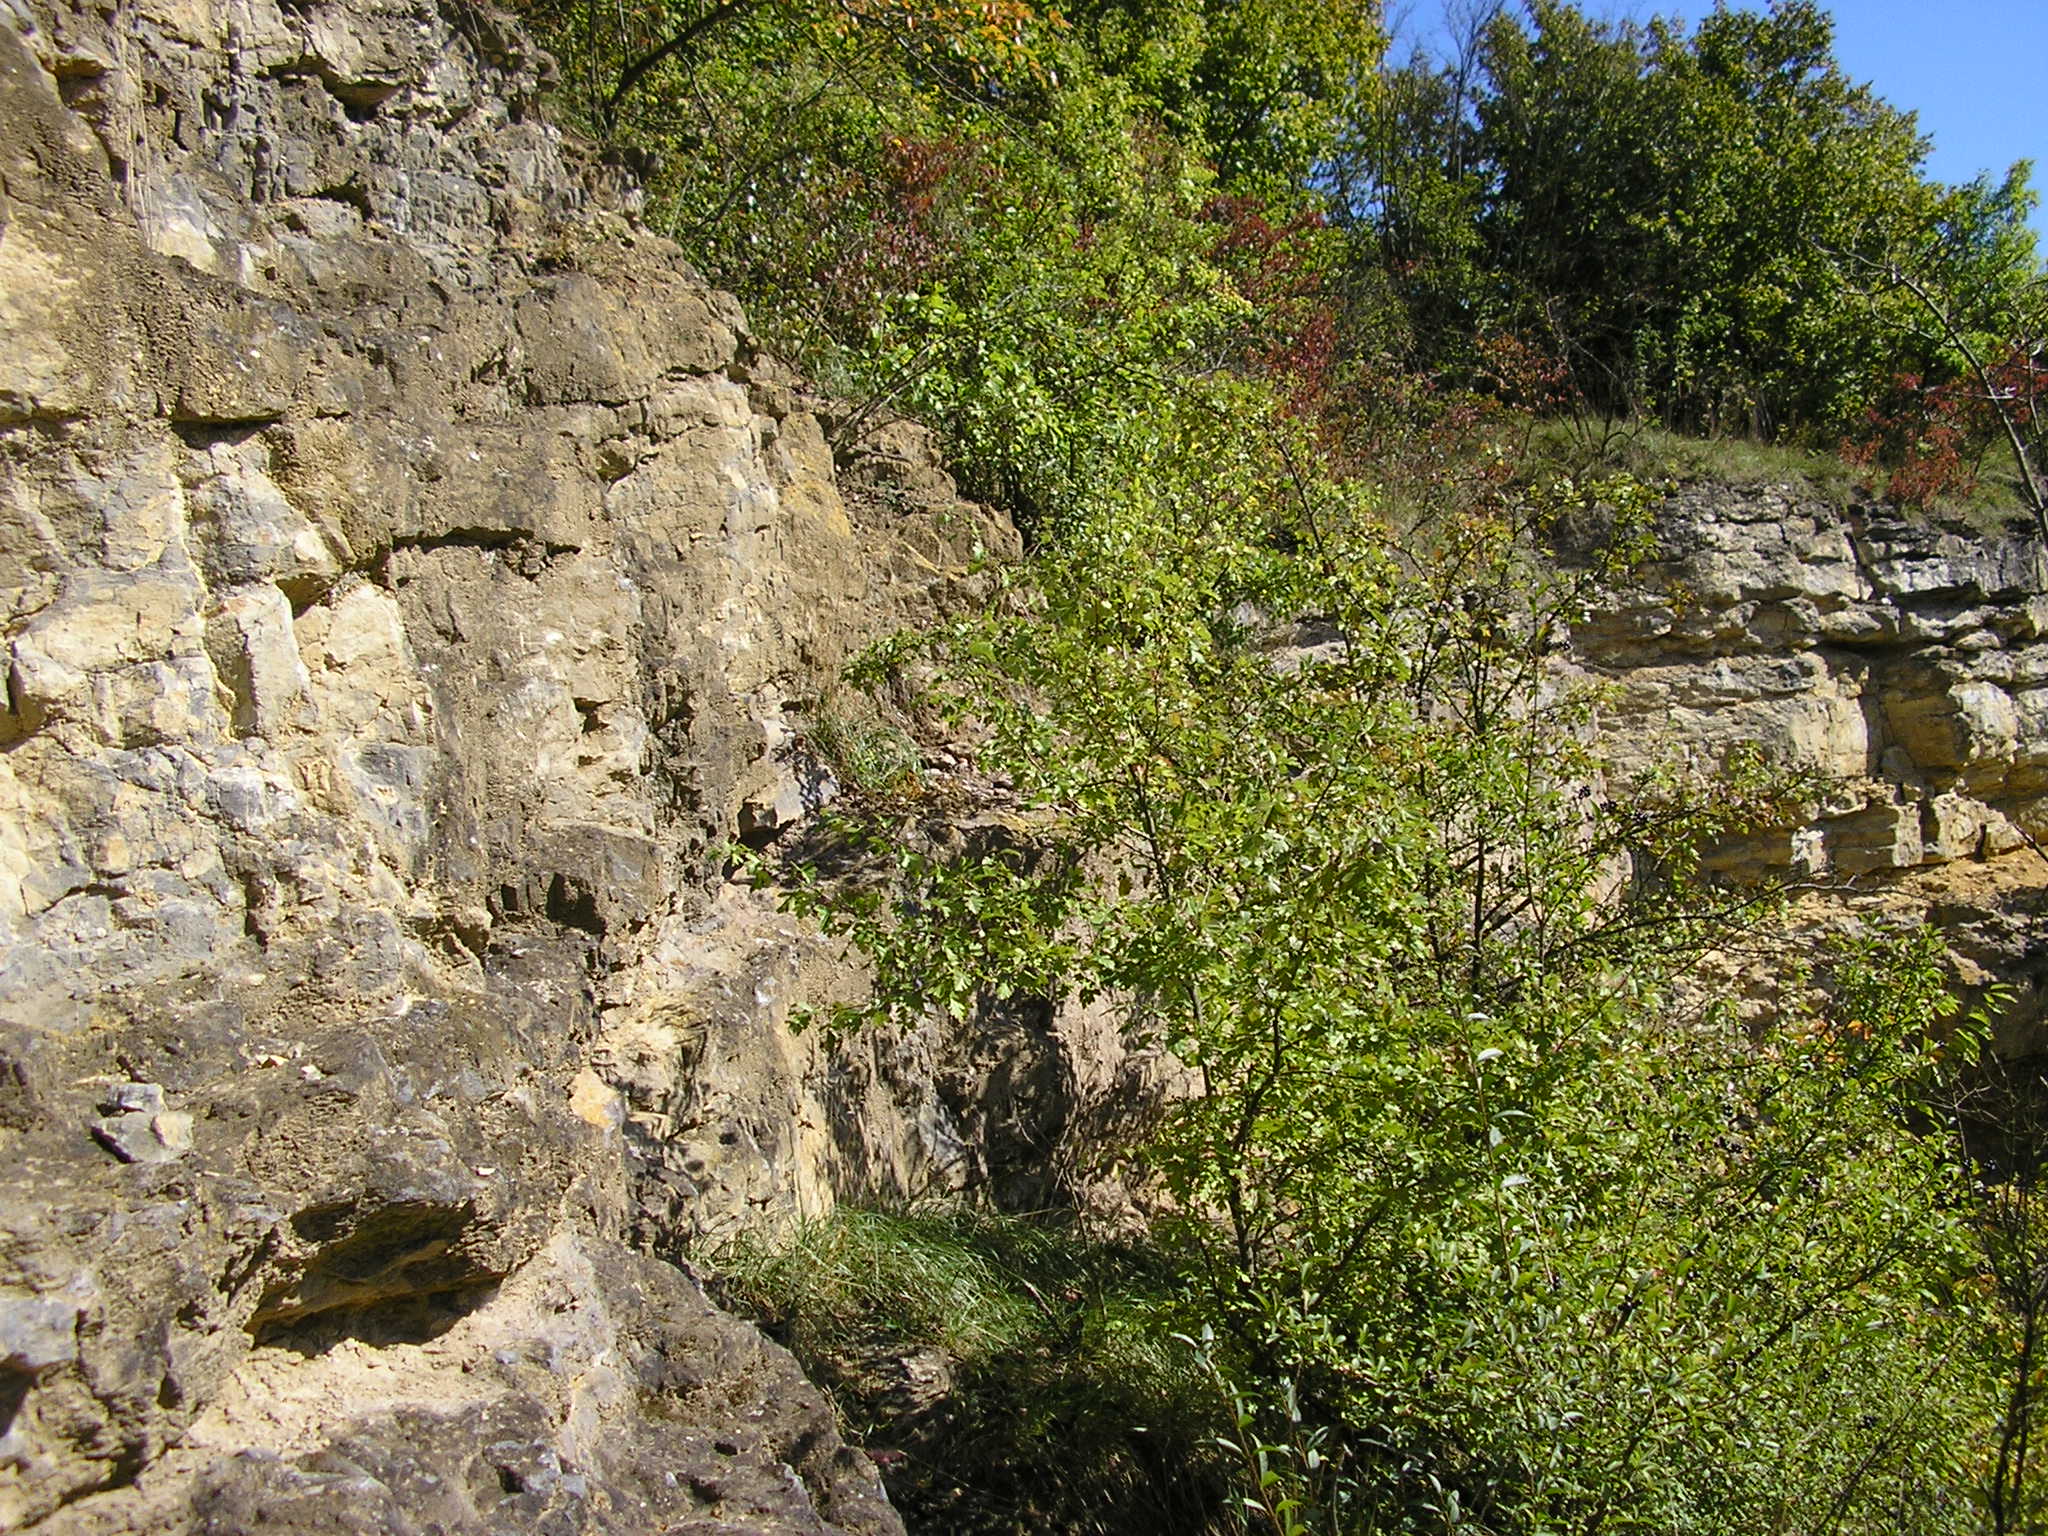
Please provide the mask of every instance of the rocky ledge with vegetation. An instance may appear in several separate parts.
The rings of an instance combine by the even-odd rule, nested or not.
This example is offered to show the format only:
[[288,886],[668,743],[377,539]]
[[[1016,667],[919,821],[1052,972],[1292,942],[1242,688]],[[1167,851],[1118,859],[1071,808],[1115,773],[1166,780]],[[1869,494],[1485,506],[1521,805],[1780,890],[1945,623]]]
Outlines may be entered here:
[[1911,121],[1841,75],[1814,6],[1613,28],[1556,4],[1469,13],[1454,64],[1388,63],[1369,7],[762,0],[688,4],[0,0],[0,1525],[43,1532],[231,1531],[1809,1533],[2037,1530],[2048,1229],[2036,1218],[2048,664],[2034,390],[2042,353],[2026,179],[1931,183]]

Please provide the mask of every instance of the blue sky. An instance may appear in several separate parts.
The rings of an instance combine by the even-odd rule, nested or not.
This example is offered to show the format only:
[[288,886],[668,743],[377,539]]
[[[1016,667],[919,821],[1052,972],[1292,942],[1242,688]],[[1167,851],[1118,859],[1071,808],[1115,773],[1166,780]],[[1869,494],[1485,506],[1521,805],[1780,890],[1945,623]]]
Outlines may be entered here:
[[[1922,132],[1934,139],[1928,172],[1945,181],[1966,181],[1987,170],[1997,177],[2017,158],[2034,160],[2033,184],[2039,191],[2048,180],[2048,0],[1838,0],[1828,7],[1836,23],[1835,51],[1846,72],[1895,106],[1916,112]],[[1578,0],[1585,9],[1613,17],[1680,16],[1692,23],[1713,9],[1712,0]],[[1437,22],[1444,0],[1411,0],[1409,22],[1396,41],[1396,55],[1405,55],[1409,41]],[[2037,209],[2034,228],[2048,234],[2048,219]],[[1389,12],[1398,12],[1402,0],[1389,0]]]

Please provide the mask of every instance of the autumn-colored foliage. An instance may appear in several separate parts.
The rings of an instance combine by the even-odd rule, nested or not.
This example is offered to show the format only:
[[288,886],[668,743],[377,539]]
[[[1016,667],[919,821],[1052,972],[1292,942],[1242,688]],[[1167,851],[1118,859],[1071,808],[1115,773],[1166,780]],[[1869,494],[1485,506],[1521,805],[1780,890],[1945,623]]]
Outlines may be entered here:
[[1213,197],[1203,210],[1203,219],[1219,228],[1209,252],[1250,309],[1241,342],[1240,362],[1257,375],[1270,381],[1298,409],[1323,404],[1339,359],[1339,322],[1334,255],[1327,213],[1314,205],[1281,210],[1255,195],[1225,195]]
[[1968,496],[1976,487],[1988,455],[2001,453],[2007,425],[2025,441],[2036,434],[2044,392],[2048,392],[2048,363],[2038,351],[2023,344],[2008,344],[1987,366],[1984,379],[1968,373],[1931,383],[1915,372],[1897,375],[1882,400],[1865,408],[1859,431],[1844,438],[1840,448],[1847,462],[1882,478],[1884,494],[1902,504],[1924,509],[1939,499]]

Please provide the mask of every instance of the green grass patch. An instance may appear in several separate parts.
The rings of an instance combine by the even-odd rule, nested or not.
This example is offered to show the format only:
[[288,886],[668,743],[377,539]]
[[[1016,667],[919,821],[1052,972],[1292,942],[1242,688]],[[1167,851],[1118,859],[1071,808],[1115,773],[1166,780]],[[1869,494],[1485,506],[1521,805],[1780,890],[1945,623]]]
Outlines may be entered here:
[[917,744],[905,730],[883,719],[871,701],[857,694],[845,694],[822,701],[804,732],[806,742],[833,771],[844,788],[867,795],[887,798],[912,793],[921,781],[922,757]]
[[[1886,470],[1853,465],[1829,449],[1732,437],[1700,438],[1649,423],[1565,416],[1542,421],[1532,429],[1528,459],[1531,471],[1562,470],[1575,476],[1623,471],[1646,481],[1714,482],[1738,488],[1769,484],[1793,484],[1837,508],[1856,500],[1886,500]],[[1926,507],[1897,506],[1901,514],[1958,532],[1984,537],[2024,535],[2034,529],[2017,474],[1995,443],[1982,454],[1968,490],[1938,496]]]
[[1530,460],[1533,466],[1562,468],[1574,474],[1623,471],[1646,480],[1713,481],[1734,486],[1794,483],[1839,506],[1857,493],[1862,473],[1832,451],[1732,437],[1700,438],[1649,423],[1613,419],[1558,417],[1539,423],[1532,434]]
[[1067,1224],[944,1207],[889,1212],[844,1208],[776,1243],[750,1237],[727,1245],[707,1261],[721,1297],[791,1349],[835,1399],[847,1429],[875,1454],[893,1499],[914,1531],[958,1533],[1175,1533],[1180,1536],[1239,1529],[1225,1505],[1230,1469],[1211,1441],[1229,1426],[1229,1403],[1175,1332],[1185,1316],[1173,1271],[1160,1255],[1141,1247],[1089,1239]]

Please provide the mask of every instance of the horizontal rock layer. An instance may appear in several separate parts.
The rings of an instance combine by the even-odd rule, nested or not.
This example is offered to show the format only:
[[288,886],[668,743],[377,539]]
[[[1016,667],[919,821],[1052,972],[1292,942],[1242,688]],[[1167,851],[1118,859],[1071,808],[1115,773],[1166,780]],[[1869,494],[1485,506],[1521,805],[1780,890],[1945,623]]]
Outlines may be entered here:
[[[1658,506],[1649,559],[1595,594],[1573,635],[1574,667],[1600,690],[1602,727],[1623,781],[1631,769],[1677,758],[1713,763],[1744,747],[1803,774],[1811,786],[1811,818],[1710,850],[1707,870],[1734,880],[1788,879],[1816,887],[1809,914],[1887,913],[1938,921],[1950,935],[1963,982],[2007,986],[2000,1040],[2012,1054],[2038,1051],[2048,969],[2048,861],[2039,844],[2048,834],[2048,564],[2026,520],[1989,532],[1855,501],[1843,506],[1796,486],[1682,486]],[[1586,528],[1564,538],[1566,560],[1600,533]]]

